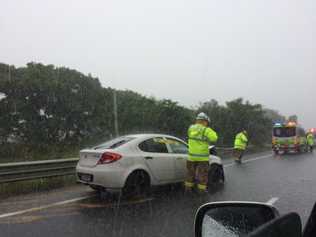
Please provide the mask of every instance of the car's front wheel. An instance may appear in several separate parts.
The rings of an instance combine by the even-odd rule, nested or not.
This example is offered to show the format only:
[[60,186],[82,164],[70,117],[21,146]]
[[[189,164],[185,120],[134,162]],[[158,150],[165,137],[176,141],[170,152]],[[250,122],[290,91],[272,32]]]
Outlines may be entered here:
[[123,195],[128,196],[136,196],[143,195],[147,194],[150,188],[150,180],[149,176],[146,172],[141,170],[137,170],[130,174],[127,179],[125,185],[123,189]]
[[225,182],[225,178],[223,166],[222,165],[214,164],[210,166],[208,178],[209,179],[209,183],[210,185],[223,183]]

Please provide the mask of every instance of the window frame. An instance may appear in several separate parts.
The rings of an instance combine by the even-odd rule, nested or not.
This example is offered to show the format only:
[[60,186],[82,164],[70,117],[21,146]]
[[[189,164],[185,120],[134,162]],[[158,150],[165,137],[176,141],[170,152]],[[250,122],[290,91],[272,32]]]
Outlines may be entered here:
[[168,140],[168,139],[176,141],[183,145],[187,148],[187,152],[185,153],[175,153],[172,148],[170,144],[166,143],[167,146],[169,151],[169,154],[180,155],[187,155],[188,153],[188,144],[183,141],[180,140],[172,137],[165,137],[166,140]]

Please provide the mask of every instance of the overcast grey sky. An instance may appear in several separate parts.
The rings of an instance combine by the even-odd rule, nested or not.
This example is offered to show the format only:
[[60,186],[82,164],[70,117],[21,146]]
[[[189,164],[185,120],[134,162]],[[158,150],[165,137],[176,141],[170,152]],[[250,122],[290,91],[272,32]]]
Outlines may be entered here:
[[304,127],[316,126],[315,92],[316,88],[316,1],[290,0],[189,0],[131,0],[75,1],[59,0],[49,1],[37,0],[2,0],[0,10],[0,61],[20,66],[32,61],[69,67],[99,77],[103,85],[123,89],[131,89],[146,95],[173,99],[184,105],[196,105],[200,102],[214,98],[221,103],[239,97],[243,97],[249,100],[277,110],[286,115],[296,113]]

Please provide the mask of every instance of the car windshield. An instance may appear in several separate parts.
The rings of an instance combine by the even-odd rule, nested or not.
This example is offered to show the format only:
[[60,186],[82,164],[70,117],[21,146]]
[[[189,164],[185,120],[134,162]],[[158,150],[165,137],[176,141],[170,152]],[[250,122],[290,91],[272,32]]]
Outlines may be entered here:
[[104,149],[114,149],[119,147],[135,139],[134,137],[119,137],[101,144],[98,145],[92,148],[95,150]]
[[281,127],[279,128],[275,128],[273,129],[273,133],[275,137],[291,137],[296,136],[296,128],[294,127]]
[[[195,212],[204,203],[222,201],[247,201],[269,203],[274,200],[282,213],[294,211],[301,214],[304,223],[316,196],[316,111],[315,107],[316,77],[316,1],[309,0],[45,0],[0,0],[0,237],[143,237],[194,237]],[[315,140],[311,139],[309,132],[315,132]]]

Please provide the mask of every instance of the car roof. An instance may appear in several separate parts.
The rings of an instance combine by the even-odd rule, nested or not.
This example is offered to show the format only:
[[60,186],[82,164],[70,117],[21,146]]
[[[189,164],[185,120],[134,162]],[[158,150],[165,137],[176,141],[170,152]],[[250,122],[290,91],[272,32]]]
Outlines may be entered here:
[[126,137],[132,137],[142,139],[150,138],[155,137],[167,137],[174,138],[182,140],[183,139],[174,136],[165,134],[161,134],[157,133],[158,134],[152,133],[144,133],[140,134],[128,134],[123,136]]

